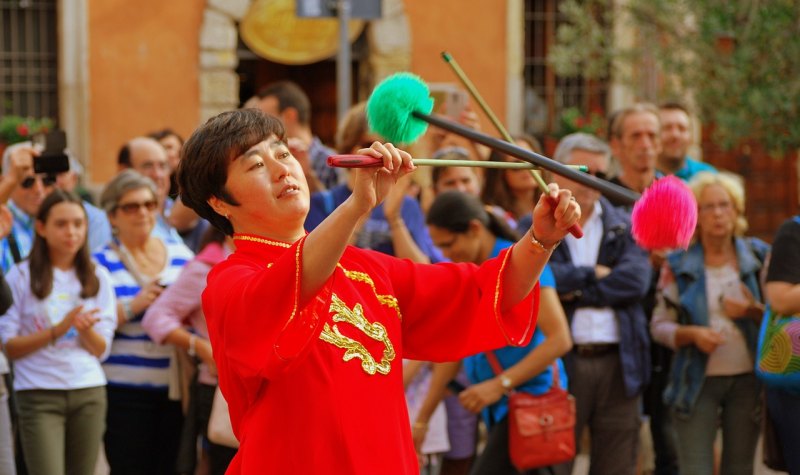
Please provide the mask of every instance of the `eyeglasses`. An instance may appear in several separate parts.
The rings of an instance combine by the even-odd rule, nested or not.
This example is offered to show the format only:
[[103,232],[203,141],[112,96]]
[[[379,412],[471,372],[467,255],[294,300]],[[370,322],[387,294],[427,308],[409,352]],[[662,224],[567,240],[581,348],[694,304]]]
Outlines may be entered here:
[[19,185],[24,189],[29,189],[33,187],[36,183],[37,179],[41,181],[43,187],[49,187],[54,185],[56,181],[56,177],[49,175],[32,175],[25,178]]
[[154,211],[158,207],[158,203],[155,199],[143,202],[137,202],[123,203],[119,204],[114,208],[120,210],[124,213],[130,215],[137,213],[141,208],[145,208],[146,211]]
[[698,206],[699,211],[702,213],[711,213],[717,210],[724,212],[730,211],[733,207],[733,204],[728,201],[727,202],[713,203],[706,204]]

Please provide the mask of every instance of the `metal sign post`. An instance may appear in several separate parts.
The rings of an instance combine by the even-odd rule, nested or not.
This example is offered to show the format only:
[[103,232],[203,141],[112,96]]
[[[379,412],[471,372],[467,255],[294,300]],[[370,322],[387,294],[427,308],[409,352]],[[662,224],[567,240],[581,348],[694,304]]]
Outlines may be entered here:
[[351,66],[351,53],[349,39],[348,22],[352,19],[379,19],[382,13],[381,0],[297,0],[296,14],[300,18],[336,17],[339,22],[339,47],[337,57],[337,116],[340,121],[349,109],[352,101],[351,94],[352,89]]

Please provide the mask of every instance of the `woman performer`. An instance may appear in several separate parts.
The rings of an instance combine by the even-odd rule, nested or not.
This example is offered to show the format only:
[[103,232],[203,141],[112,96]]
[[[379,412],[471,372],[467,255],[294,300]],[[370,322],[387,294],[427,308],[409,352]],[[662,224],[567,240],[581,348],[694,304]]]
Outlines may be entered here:
[[352,195],[308,235],[302,227],[309,209],[309,191],[300,166],[286,147],[283,128],[278,120],[253,109],[221,113],[196,130],[184,146],[178,177],[183,202],[235,239],[236,252],[210,272],[203,304],[218,370],[220,387],[228,402],[233,429],[241,444],[228,473],[417,474],[418,469],[402,387],[402,358],[430,361],[454,360],[470,354],[511,344],[524,345],[531,339],[538,303],[537,280],[553,249],[581,214],[569,191],[550,184],[549,194],[559,203],[555,207],[540,199],[530,232],[513,247],[479,267],[472,264],[418,264],[347,245],[357,224],[382,200],[398,178],[415,169],[410,155],[390,144],[376,143],[357,152],[383,159],[384,167],[357,169]]

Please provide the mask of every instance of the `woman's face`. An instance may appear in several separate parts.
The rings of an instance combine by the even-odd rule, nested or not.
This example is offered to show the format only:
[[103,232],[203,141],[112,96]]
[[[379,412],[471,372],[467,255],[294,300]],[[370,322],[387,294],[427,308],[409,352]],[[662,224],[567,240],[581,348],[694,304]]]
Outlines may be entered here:
[[446,167],[439,176],[435,186],[436,194],[451,190],[457,190],[475,196],[479,196],[480,192],[480,183],[473,169],[466,167]]
[[466,232],[460,233],[456,233],[444,228],[433,225],[429,225],[428,230],[434,245],[440,249],[445,257],[454,262],[469,262],[480,264],[479,260],[480,250],[480,240],[477,233],[470,227]]
[[302,229],[302,225],[309,210],[310,195],[302,167],[290,152],[286,144],[273,135],[249,149],[242,155],[234,159],[228,166],[228,175],[225,187],[227,191],[239,205],[223,204],[222,214],[227,214],[236,232],[253,233],[276,237]]
[[136,237],[149,236],[155,226],[158,209],[158,203],[156,197],[149,188],[140,188],[126,192],[121,196],[115,209],[110,213],[109,218],[111,224],[117,231],[119,238],[123,240]]
[[182,146],[180,140],[175,135],[168,135],[159,141],[165,150],[167,155],[169,165],[172,171],[176,170],[180,159],[180,153]]
[[[514,169],[512,170],[505,170],[503,174],[506,184],[511,191],[521,193],[535,189],[537,185],[535,180],[529,170],[523,169]],[[518,146],[527,150],[532,151],[530,145],[526,142],[522,140],[516,140],[515,143]],[[504,156],[503,162],[520,162],[512,157]]]
[[51,208],[45,222],[36,221],[36,232],[46,240],[50,253],[63,256],[76,254],[85,243],[87,231],[87,221],[85,212],[80,204],[68,202],[60,202]]
[[698,201],[698,226],[701,237],[714,237],[719,238],[732,237],[734,232],[736,220],[739,216],[732,198],[725,188],[717,184],[713,184],[704,188],[700,194]]

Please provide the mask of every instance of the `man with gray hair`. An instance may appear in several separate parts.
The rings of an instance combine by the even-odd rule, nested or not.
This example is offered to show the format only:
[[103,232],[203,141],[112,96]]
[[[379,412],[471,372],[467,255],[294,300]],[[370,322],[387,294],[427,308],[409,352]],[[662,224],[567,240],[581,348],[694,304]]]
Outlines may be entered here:
[[[570,380],[570,391],[575,396],[577,410],[575,431],[577,440],[587,424],[591,434],[591,473],[610,474],[634,474],[637,460],[641,394],[649,379],[650,363],[648,324],[640,302],[647,291],[651,272],[647,254],[633,242],[630,219],[624,210],[615,207],[597,191],[563,177],[555,176],[553,181],[561,187],[570,189],[582,210],[580,222],[585,236],[579,240],[568,234],[563,244],[552,253],[550,264],[556,279],[556,288],[569,321],[574,344],[572,352],[565,357]],[[610,149],[603,141],[592,135],[577,132],[562,139],[555,152],[555,157],[560,163],[586,166],[590,174],[603,178],[609,167]]]
[[13,217],[12,227],[8,236],[0,242],[0,265],[4,274],[16,263],[27,257],[31,249],[35,233],[34,228],[35,217],[43,200],[53,189],[55,185],[55,177],[43,174],[35,174],[33,166],[34,157],[38,155],[29,141],[8,146],[3,155],[3,175],[0,181],[0,203],[7,206]]
[[656,171],[656,163],[662,149],[660,117],[658,109],[651,103],[638,103],[615,112],[611,123],[610,138],[610,144],[613,154],[619,165],[619,174],[610,181],[614,183],[640,193],[650,186],[654,180],[662,175]]

